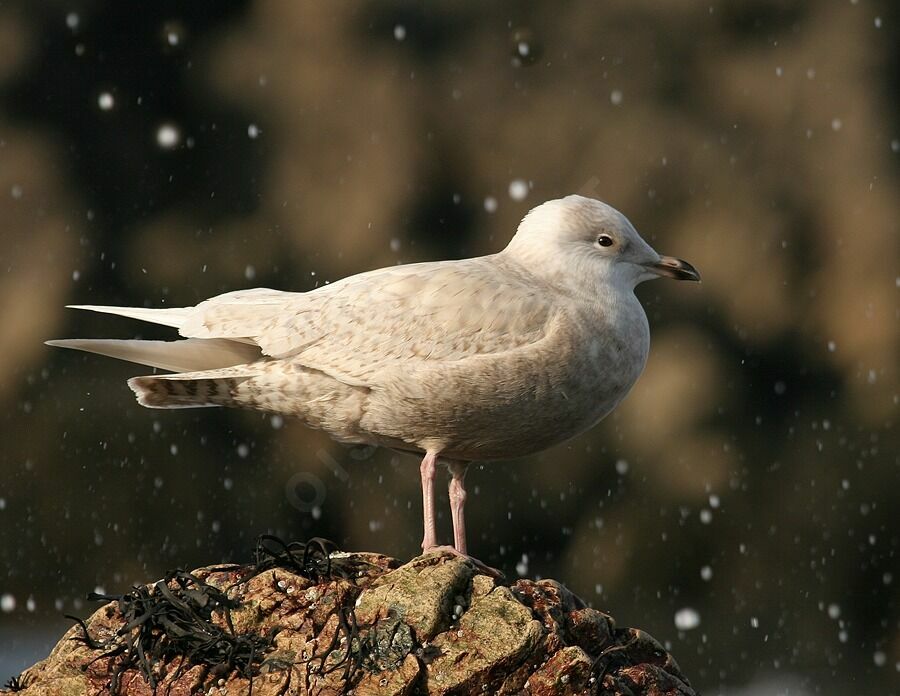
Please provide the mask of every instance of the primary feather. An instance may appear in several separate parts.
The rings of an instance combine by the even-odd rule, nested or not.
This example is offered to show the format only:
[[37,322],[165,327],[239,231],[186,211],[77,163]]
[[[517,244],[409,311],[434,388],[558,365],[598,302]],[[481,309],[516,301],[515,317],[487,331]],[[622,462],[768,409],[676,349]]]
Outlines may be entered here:
[[183,372],[215,369],[253,362],[261,357],[261,352],[257,346],[225,339],[191,339],[174,341],[97,339],[66,339],[47,341],[47,345],[72,349],[103,355],[173,372]]
[[116,315],[176,328],[180,327],[191,308],[147,308],[93,305],[68,305],[67,308],[85,310]]

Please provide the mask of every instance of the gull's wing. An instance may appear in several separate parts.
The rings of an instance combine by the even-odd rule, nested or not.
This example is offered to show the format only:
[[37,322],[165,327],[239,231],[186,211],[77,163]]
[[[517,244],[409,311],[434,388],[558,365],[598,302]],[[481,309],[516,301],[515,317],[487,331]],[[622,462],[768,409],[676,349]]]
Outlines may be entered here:
[[542,340],[554,311],[541,292],[519,270],[508,267],[495,256],[449,262],[437,262],[390,267],[350,277],[307,293],[279,293],[268,289],[222,295],[197,305],[179,328],[181,335],[191,338],[223,338],[256,342],[265,355],[288,360],[323,372],[349,384],[371,387],[378,383],[377,373],[425,361],[453,361],[476,355],[500,353]]

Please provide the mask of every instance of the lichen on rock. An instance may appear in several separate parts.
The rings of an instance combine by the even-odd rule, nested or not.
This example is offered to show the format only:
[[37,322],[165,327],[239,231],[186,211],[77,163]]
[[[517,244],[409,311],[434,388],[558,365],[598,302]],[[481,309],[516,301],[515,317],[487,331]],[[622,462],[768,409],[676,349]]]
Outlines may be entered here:
[[[278,696],[385,695],[390,696],[492,694],[544,696],[621,695],[688,696],[695,693],[671,656],[644,631],[617,627],[610,616],[589,607],[558,582],[519,580],[510,585],[488,575],[465,558],[435,552],[403,564],[379,554],[330,553],[312,573],[305,564],[292,563],[290,554],[276,563],[251,566],[213,566],[158,582],[140,595],[159,593],[158,601],[173,603],[160,609],[146,598],[156,617],[155,628],[136,635],[135,619],[122,614],[130,600],[119,598],[101,608],[82,624],[72,627],[47,658],[25,671],[15,688],[27,696],[92,696],[114,692],[124,695],[185,694]],[[208,633],[210,641],[222,640],[224,645],[260,645],[259,653],[236,666],[219,647],[200,639]],[[205,607],[203,596],[207,591],[222,600],[203,621],[192,623],[197,607]],[[140,655],[130,662],[125,646],[141,644]],[[179,645],[206,646],[177,655]],[[179,640],[178,631],[188,631],[190,640]],[[183,603],[189,613],[178,614]]]

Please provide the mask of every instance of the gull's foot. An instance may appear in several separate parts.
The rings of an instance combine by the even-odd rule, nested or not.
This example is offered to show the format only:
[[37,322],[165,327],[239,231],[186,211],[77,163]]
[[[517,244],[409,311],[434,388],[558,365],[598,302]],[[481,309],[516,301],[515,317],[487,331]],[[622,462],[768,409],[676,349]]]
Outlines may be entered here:
[[475,558],[459,551],[450,545],[440,545],[431,547],[424,551],[422,555],[434,553],[448,553],[465,559],[472,563],[481,573],[497,579],[505,579],[503,572],[487,565]]

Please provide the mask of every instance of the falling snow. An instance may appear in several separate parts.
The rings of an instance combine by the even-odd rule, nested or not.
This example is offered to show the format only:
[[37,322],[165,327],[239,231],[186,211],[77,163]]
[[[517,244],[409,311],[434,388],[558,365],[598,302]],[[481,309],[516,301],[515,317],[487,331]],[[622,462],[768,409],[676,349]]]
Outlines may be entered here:
[[516,565],[516,570],[517,574],[521,577],[528,575],[529,565],[529,558],[527,554],[522,554],[520,561]]
[[510,198],[516,201],[521,201],[525,199],[528,193],[528,183],[521,179],[515,179],[509,183],[509,194]]
[[687,631],[697,628],[701,622],[700,614],[694,609],[690,607],[685,607],[678,610],[674,616],[674,623],[676,628],[681,631]]
[[157,130],[156,137],[158,145],[164,149],[171,149],[175,147],[179,144],[181,137],[180,131],[172,124],[161,124]]

